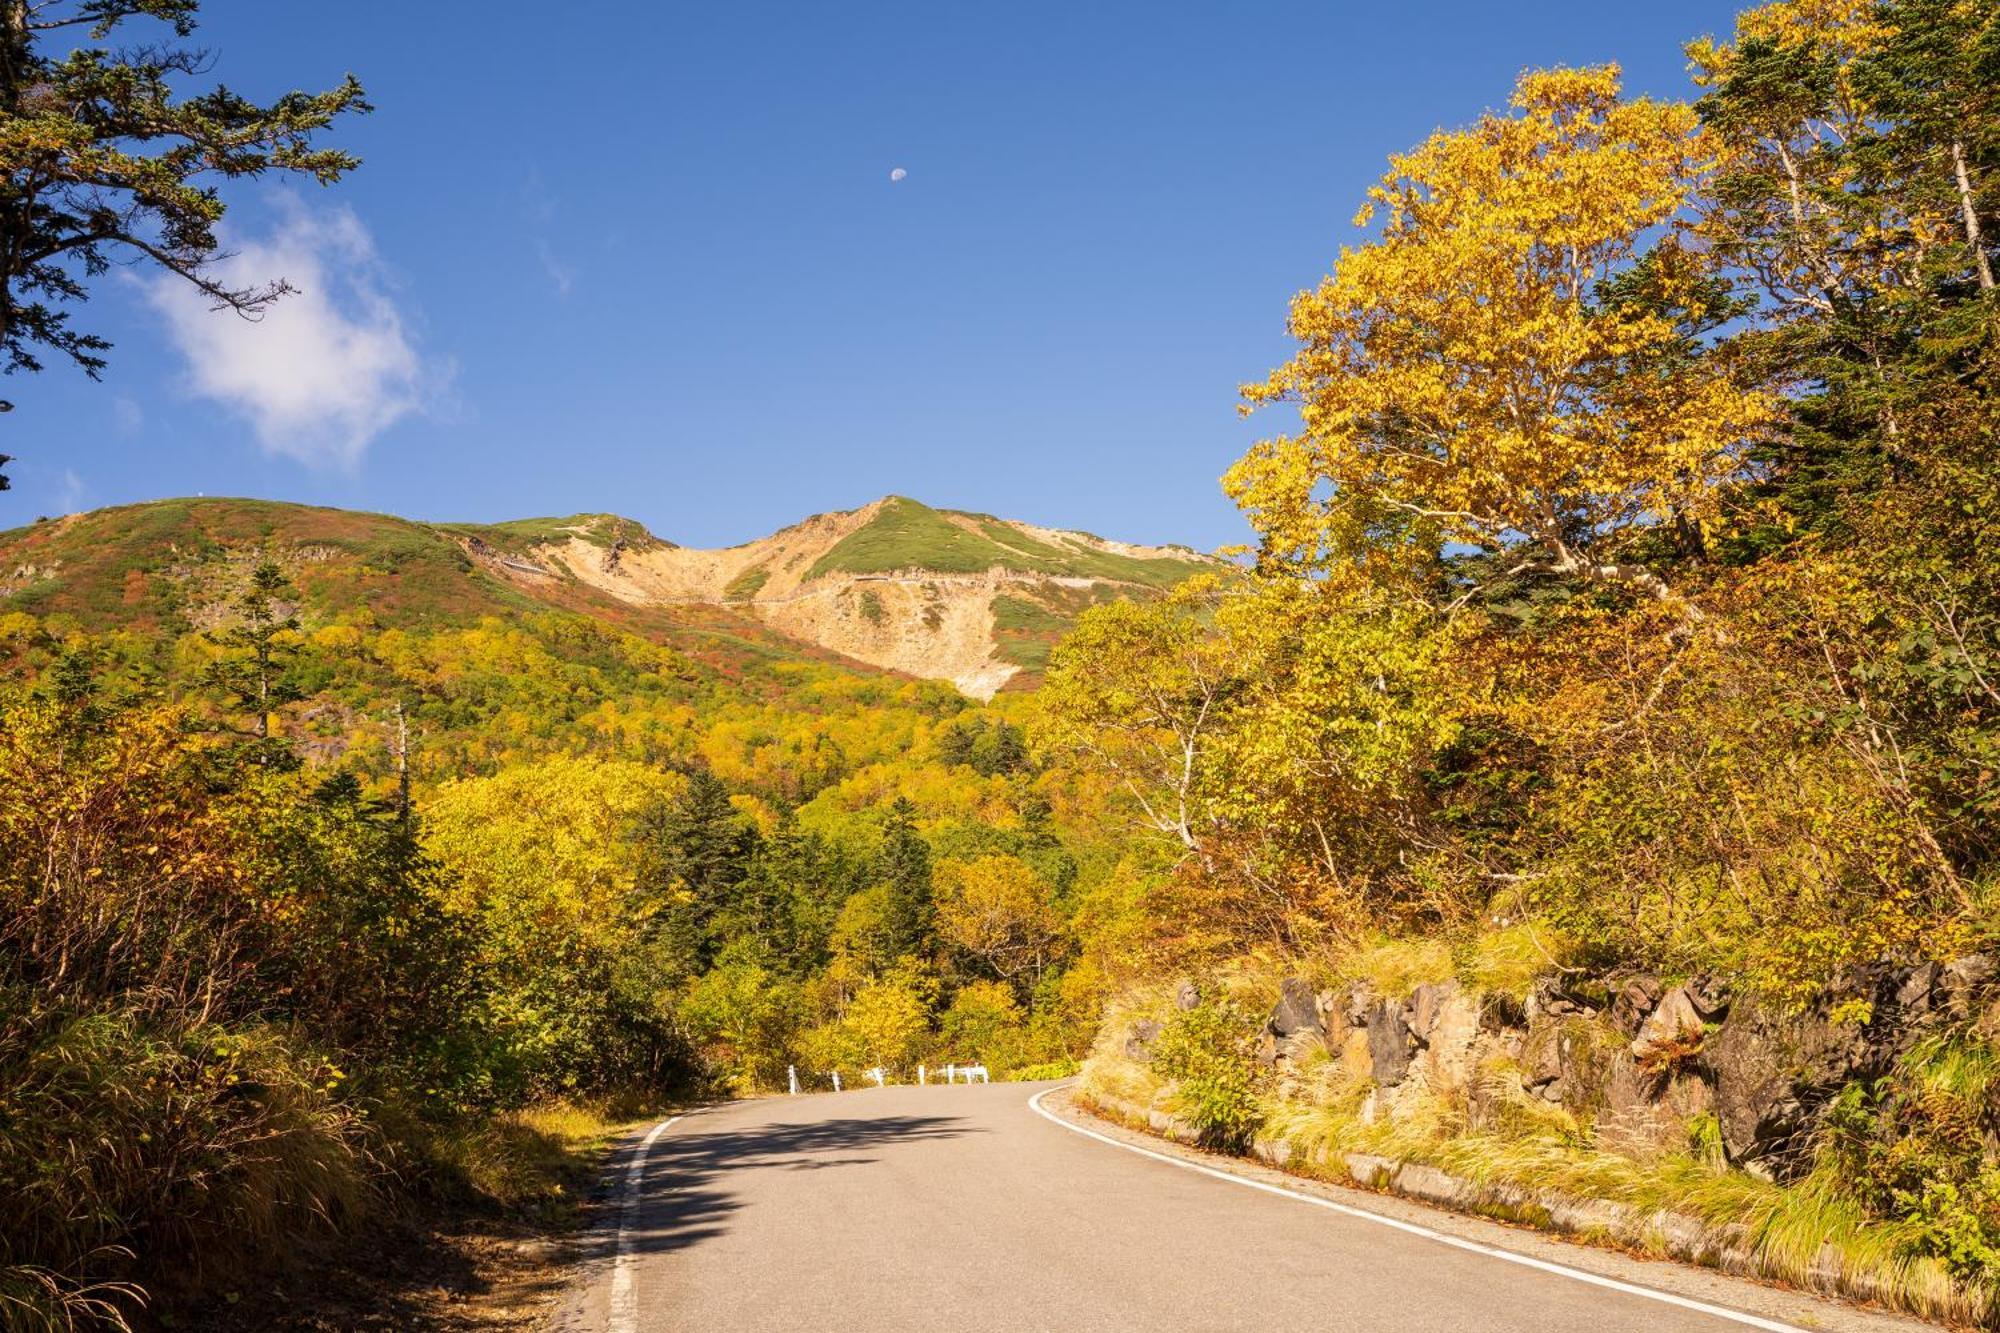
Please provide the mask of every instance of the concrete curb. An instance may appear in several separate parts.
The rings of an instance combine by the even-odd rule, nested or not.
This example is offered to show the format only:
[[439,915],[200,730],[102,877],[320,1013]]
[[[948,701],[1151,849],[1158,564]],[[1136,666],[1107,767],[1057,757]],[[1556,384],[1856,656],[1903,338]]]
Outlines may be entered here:
[[[1249,1146],[1247,1156],[1291,1175],[1398,1196],[1452,1211],[1491,1218],[1710,1269],[1731,1276],[1798,1287],[1815,1294],[1872,1305],[1921,1318],[1978,1327],[1990,1307],[1978,1295],[1961,1290],[1948,1310],[1915,1309],[1880,1284],[1873,1273],[1844,1273],[1834,1247],[1824,1244],[1807,1275],[1779,1271],[1752,1247],[1749,1227],[1739,1223],[1718,1226],[1699,1218],[1666,1210],[1649,1213],[1619,1202],[1509,1185],[1479,1183],[1427,1164],[1356,1152],[1338,1155],[1348,1179],[1341,1180],[1327,1172],[1294,1169],[1294,1145],[1283,1139],[1257,1138]],[[1071,1093],[1077,1106],[1126,1127],[1191,1147],[1200,1146],[1192,1126],[1162,1111],[1086,1090],[1079,1085]]]

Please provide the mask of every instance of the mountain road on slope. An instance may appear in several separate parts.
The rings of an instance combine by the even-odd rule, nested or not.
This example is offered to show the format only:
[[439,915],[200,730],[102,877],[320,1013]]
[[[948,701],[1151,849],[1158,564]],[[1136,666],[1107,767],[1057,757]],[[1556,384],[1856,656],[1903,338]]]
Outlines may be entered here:
[[1923,1329],[1924,1325],[1679,1265],[1635,1258],[1358,1191],[1310,1185],[1156,1143],[1078,1114],[1052,1084],[930,1085],[744,1101],[702,1109],[648,1128],[623,1143],[609,1166],[615,1195],[555,1326],[562,1333],[731,1333],[738,1330],[1065,1330],[1506,1330],[1539,1333],[1744,1329]]

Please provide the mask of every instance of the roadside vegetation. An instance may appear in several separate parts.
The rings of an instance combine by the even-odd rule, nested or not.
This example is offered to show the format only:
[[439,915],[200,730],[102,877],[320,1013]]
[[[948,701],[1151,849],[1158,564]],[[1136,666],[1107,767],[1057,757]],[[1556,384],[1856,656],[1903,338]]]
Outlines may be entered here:
[[[1096,973],[1078,965],[1080,917],[1116,863],[1086,804],[1032,760],[1010,708],[976,708],[945,686],[878,680],[789,659],[719,667],[582,615],[543,610],[496,618],[474,568],[444,564],[460,614],[406,613],[370,535],[348,547],[304,539],[267,511],[247,533],[241,504],[176,505],[172,541],[77,565],[56,611],[0,614],[0,932],[0,1189],[18,1205],[0,1243],[0,1308],[14,1327],[113,1322],[249,1283],[268,1264],[422,1196],[533,1210],[604,1117],[714,1093],[783,1090],[793,1066],[809,1088],[879,1065],[904,1078],[922,1061],[1073,1069],[1097,1019]],[[133,590],[145,617],[101,610],[95,579]],[[291,512],[317,534],[323,514]]]
[[[1758,1270],[1965,1319],[2000,1307],[2000,995],[1990,979],[2000,932],[2000,376],[2000,18],[1991,6],[1946,0],[1782,2],[1744,12],[1734,34],[1687,48],[1697,85],[1686,103],[1625,96],[1615,67],[1528,72],[1508,108],[1395,156],[1331,275],[1291,304],[1297,355],[1243,393],[1249,409],[1296,408],[1299,425],[1254,447],[1225,478],[1259,538],[1246,584],[1187,583],[1159,602],[1090,610],[1050,659],[1037,743],[1125,789],[1158,857],[1120,920],[1099,932],[1120,995],[1087,1079],[1104,1097],[1168,1111],[1220,1146],[1274,1136],[1339,1175],[1352,1151],[1700,1215],[1769,1261]],[[1642,1147],[1618,1136],[1637,1109],[1657,1112]],[[1207,998],[1184,1014],[1168,998],[1176,976]],[[1439,1004],[1466,1026],[1424,1036]]]

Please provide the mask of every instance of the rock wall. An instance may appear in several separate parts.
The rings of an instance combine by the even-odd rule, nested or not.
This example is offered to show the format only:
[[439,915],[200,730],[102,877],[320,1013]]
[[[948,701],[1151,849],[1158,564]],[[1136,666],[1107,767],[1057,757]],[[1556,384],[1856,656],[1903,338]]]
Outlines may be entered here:
[[[2000,963],[1984,954],[1915,966],[1877,965],[1852,969],[1807,1007],[1785,1007],[1708,976],[1678,983],[1647,974],[1548,978],[1522,999],[1472,991],[1454,981],[1425,984],[1403,997],[1383,995],[1363,982],[1317,992],[1303,977],[1286,977],[1261,1027],[1259,1054],[1281,1099],[1328,1091],[1326,1058],[1339,1064],[1341,1097],[1359,1096],[1361,1120],[1436,1124],[1437,1098],[1463,1111],[1466,1130],[1506,1133],[1539,1103],[1571,1112],[1598,1148],[1643,1161],[1689,1146],[1695,1117],[1714,1118],[1704,1137],[1742,1170],[1784,1184],[1809,1171],[1814,1137],[1843,1088],[1889,1074],[1914,1044],[1930,1035],[1969,1032],[2000,1049]],[[2000,1315],[1995,1291],[1957,1281],[1933,1259],[1923,1269],[1853,1257],[1826,1240],[1814,1251],[1762,1244],[1747,1218],[1705,1217],[1581,1194],[1528,1179],[1470,1180],[1429,1163],[1316,1146],[1309,1171],[1449,1207],[1497,1216],[1838,1296],[1884,1303],[1925,1317],[1981,1326]],[[1169,1083],[1142,1105],[1087,1079],[1081,1095],[1104,1113],[1150,1131],[1193,1143],[1196,1129],[1175,1119]],[[1165,1025],[1158,1014],[1127,1019],[1106,1033],[1126,1059],[1146,1064]],[[1269,1126],[1248,1152],[1276,1167],[1292,1168],[1296,1147]],[[1202,1002],[1197,986],[1183,981],[1171,1004],[1184,1011]],[[1986,1156],[2000,1160],[2000,1137],[1988,1132]]]
[[[1521,1002],[1468,990],[1455,981],[1423,984],[1405,998],[1384,997],[1362,982],[1316,993],[1302,977],[1286,978],[1263,1027],[1262,1056],[1285,1094],[1310,1046],[1319,1046],[1372,1083],[1361,1111],[1364,1121],[1396,1116],[1419,1099],[1442,1097],[1463,1101],[1474,1129],[1494,1127],[1513,1078],[1525,1094],[1571,1111],[1594,1126],[1598,1146],[1641,1159],[1686,1144],[1692,1118],[1712,1113],[1728,1160],[1755,1174],[1784,1182],[1808,1169],[1810,1140],[1832,1098],[1851,1082],[1881,1078],[1922,1035],[1970,1023],[2000,1041],[2000,964],[1983,954],[1916,966],[1872,965],[1847,972],[1806,1008],[1790,1008],[1734,991],[1723,978],[1704,977],[1677,984],[1646,974],[1545,979]],[[1145,1019],[1126,1037],[1126,1054],[1142,1060],[1160,1025]],[[1196,991],[1183,985],[1181,1008]]]

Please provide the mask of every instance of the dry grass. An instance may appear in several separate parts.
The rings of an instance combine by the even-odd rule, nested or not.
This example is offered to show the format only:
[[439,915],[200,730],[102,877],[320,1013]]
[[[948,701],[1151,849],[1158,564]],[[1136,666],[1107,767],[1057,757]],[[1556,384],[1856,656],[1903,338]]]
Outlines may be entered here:
[[1336,971],[1341,980],[1364,982],[1380,996],[1394,1000],[1406,999],[1422,984],[1447,982],[1455,977],[1456,971],[1450,945],[1442,939],[1395,939],[1383,937],[1345,957],[1337,964]]
[[[1709,1262],[1805,1288],[1856,1296],[1929,1318],[1965,1322],[1992,1317],[1993,1296],[1956,1285],[1943,1261],[1925,1254],[1921,1224],[1872,1216],[1831,1164],[1788,1186],[1760,1179],[1726,1163],[1712,1116],[1697,1116],[1689,1123],[1687,1142],[1643,1160],[1598,1148],[1591,1117],[1525,1092],[1519,1068],[1506,1056],[1489,1055],[1470,1088],[1435,1096],[1401,1088],[1390,1114],[1376,1098],[1370,1063],[1345,1044],[1323,1038],[1299,1041],[1263,1109],[1262,1142],[1286,1144],[1288,1169],[1344,1183],[1352,1180],[1349,1153],[1426,1165],[1487,1189],[1490,1210],[1516,1221],[1547,1225],[1552,1219],[1541,1205],[1510,1206],[1505,1195],[1579,1204],[1602,1200],[1630,1210],[1616,1241],[1659,1256],[1685,1255],[1689,1234],[1699,1235]],[[1342,981],[1365,981],[1378,995],[1406,996],[1425,983],[1456,978],[1477,990],[1523,998],[1549,965],[1553,942],[1515,927],[1490,932],[1455,953],[1442,941],[1377,940],[1326,967]],[[1150,1111],[1172,1110],[1174,1088],[1124,1049],[1133,1021],[1170,1013],[1170,995],[1160,988],[1130,994],[1115,1008],[1083,1073],[1085,1095]],[[1913,1049],[1905,1064],[1929,1091],[1968,1104],[1987,1105],[2000,1087],[2000,1054],[1985,1044],[1935,1041]],[[1275,968],[1245,965],[1223,983],[1231,996],[1274,989]]]
[[328,1233],[366,1214],[379,1200],[379,1166],[356,1114],[332,1095],[337,1075],[291,1032],[253,1024],[233,1027],[119,1008],[77,1014],[36,1011],[23,1004],[0,1022],[0,1196],[7,1198],[8,1224],[0,1233],[0,1329],[17,1330],[122,1327],[149,1287],[172,1293],[240,1283],[303,1238]]
[[559,1102],[508,1112],[436,1133],[423,1145],[430,1169],[441,1176],[450,1190],[470,1195],[495,1207],[553,1219],[574,1212],[582,1181],[587,1181],[599,1155],[623,1121],[605,1104]]
[[[1338,1073],[1322,1079],[1319,1100],[1277,1100],[1267,1107],[1264,1137],[1291,1145],[1291,1168],[1342,1182],[1350,1178],[1344,1156],[1352,1152],[1429,1165],[1483,1186],[1503,1186],[1580,1201],[1603,1200],[1626,1206],[1644,1218],[1663,1213],[1698,1220],[1717,1237],[1716,1249],[1733,1248],[1757,1274],[1807,1288],[1818,1288],[1835,1272],[1841,1289],[1934,1319],[1964,1319],[1976,1314],[1939,1261],[1913,1253],[1918,1236],[1912,1225],[1870,1217],[1830,1171],[1822,1170],[1789,1187],[1761,1180],[1723,1164],[1699,1122],[1686,1149],[1643,1162],[1593,1148],[1588,1126],[1563,1109],[1524,1095],[1503,1101],[1499,1132],[1468,1130],[1462,1107],[1436,1098],[1406,1098],[1395,1115],[1367,1119],[1360,1111],[1366,1083]],[[1666,1236],[1654,1231],[1639,1239],[1640,1248],[1665,1257],[1670,1252]]]

